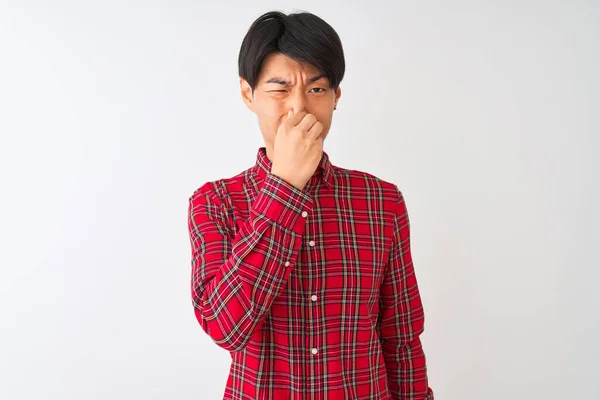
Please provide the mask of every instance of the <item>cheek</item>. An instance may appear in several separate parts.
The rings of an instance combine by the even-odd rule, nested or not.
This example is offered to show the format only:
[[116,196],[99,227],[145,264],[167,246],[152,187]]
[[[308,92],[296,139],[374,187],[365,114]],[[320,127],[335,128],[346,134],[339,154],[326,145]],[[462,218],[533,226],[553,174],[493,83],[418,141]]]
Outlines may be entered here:
[[269,101],[265,103],[264,102],[261,112],[262,125],[266,128],[274,131],[278,128],[280,123],[283,118],[287,113],[287,111],[283,102]]
[[328,111],[324,111],[326,112],[322,112],[317,115],[317,119],[322,123],[325,129],[326,129],[330,126],[332,118],[332,113]]
[[285,104],[281,101],[271,100],[264,103],[264,115],[270,118],[280,118],[284,113],[285,115]]
[[277,100],[266,96],[257,97],[255,105],[255,112],[262,118],[267,118],[267,119],[275,117],[279,114],[281,114],[281,110],[283,109],[283,102]]
[[286,111],[283,102],[275,101],[271,99],[264,99],[260,102],[260,106],[256,110],[259,120],[261,129],[267,140],[272,140]]

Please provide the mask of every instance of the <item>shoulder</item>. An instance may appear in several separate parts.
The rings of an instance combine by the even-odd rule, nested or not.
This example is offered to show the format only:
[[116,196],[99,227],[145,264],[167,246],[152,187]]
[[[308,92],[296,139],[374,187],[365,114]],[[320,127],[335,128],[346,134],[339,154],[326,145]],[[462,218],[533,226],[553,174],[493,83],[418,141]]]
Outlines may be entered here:
[[204,183],[193,191],[189,198],[190,204],[206,203],[211,205],[229,207],[231,206],[231,193],[241,190],[246,183],[251,173],[252,175],[252,168],[249,168],[231,177],[224,178],[208,181]]
[[353,190],[355,189],[366,193],[364,194],[373,194],[377,193],[386,200],[397,201],[401,192],[398,186],[394,183],[381,178],[373,174],[364,171],[352,169],[348,169],[335,166],[335,174],[338,184],[342,186],[347,185]]

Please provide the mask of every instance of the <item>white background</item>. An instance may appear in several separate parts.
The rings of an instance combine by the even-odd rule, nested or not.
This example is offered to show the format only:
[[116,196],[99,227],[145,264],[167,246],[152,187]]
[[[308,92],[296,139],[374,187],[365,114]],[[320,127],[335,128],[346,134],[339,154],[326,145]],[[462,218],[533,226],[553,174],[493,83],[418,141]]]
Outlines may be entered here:
[[341,97],[325,147],[335,165],[365,171],[397,184],[404,193],[411,219],[413,256],[426,314],[426,330],[422,337],[435,399],[600,399],[599,191],[600,79],[600,5],[593,1],[456,1],[280,2],[107,1],[0,2],[0,267],[0,338],[0,399],[221,399],[231,358],[204,333],[193,316],[190,287],[190,247],[187,229],[188,197],[207,180],[232,176],[254,164],[257,148],[263,144],[256,117],[244,107],[238,91],[237,56],[242,39],[254,19],[270,9],[312,11],[334,26],[343,41],[347,65]]

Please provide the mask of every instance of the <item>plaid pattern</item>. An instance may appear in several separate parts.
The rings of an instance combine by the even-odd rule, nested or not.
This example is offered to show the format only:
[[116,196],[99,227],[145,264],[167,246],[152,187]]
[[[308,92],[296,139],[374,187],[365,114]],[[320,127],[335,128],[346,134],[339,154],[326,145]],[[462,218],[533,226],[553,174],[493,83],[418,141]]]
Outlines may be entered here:
[[206,183],[195,191],[189,199],[188,219],[191,248],[191,292],[195,315],[202,328],[216,344],[230,352],[232,361],[224,394],[226,400],[314,399],[345,400],[433,399],[433,392],[428,386],[426,363],[419,336],[423,331],[424,315],[410,252],[409,221],[403,196],[396,186],[366,173],[333,166],[325,152],[319,166],[304,189],[300,190],[270,172],[272,164],[261,146],[254,166],[231,178]]

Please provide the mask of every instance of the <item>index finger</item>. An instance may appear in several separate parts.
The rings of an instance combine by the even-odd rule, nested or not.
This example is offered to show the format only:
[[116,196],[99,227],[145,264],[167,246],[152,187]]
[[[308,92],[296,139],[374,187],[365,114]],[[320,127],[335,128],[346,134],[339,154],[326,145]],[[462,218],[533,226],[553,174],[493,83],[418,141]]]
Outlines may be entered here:
[[304,117],[304,116],[308,114],[306,111],[302,111],[297,113],[294,113],[292,109],[288,111],[288,116],[285,122],[291,127],[298,125],[300,122]]

